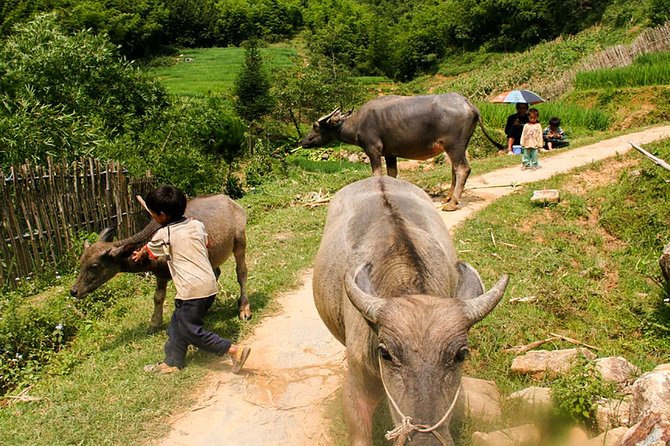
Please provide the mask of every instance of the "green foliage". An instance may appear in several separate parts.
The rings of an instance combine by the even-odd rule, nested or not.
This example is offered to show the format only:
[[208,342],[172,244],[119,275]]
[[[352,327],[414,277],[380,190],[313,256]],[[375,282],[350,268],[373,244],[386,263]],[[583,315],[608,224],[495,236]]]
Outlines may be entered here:
[[578,365],[566,374],[559,377],[551,384],[552,392],[552,399],[560,413],[576,422],[586,424],[590,427],[596,427],[596,421],[595,417],[598,398],[606,398],[614,396],[614,385],[604,382],[594,363],[582,358]]
[[3,147],[0,167],[30,159],[35,162],[42,162],[48,155],[69,160],[91,154],[107,140],[123,134],[138,121],[149,119],[155,110],[167,105],[164,88],[118,56],[116,50],[105,37],[83,32],[70,36],[66,35],[57,24],[54,15],[42,15],[19,29],[0,46],[0,91],[0,143]]
[[217,4],[218,12],[216,18],[220,45],[239,45],[252,38],[258,38],[268,41],[274,41],[291,36],[298,31],[302,23],[302,14],[299,2],[271,0],[250,1],[246,0],[219,0]]
[[[624,19],[622,13],[630,10],[628,3],[617,0],[598,0],[594,1],[566,0],[559,2],[552,0],[511,2],[504,0],[455,0],[400,3],[392,0],[378,0],[374,2],[350,0],[333,0],[329,2],[309,2],[304,15],[310,49],[353,70],[355,74],[376,75],[381,73],[398,80],[413,79],[417,74],[433,72],[443,58],[469,51],[483,50],[499,52],[524,51],[536,44],[575,34],[601,22],[607,12],[610,18],[604,23],[619,27],[648,23],[652,14],[662,17],[648,6],[651,0],[636,3],[635,10]],[[546,70],[543,64],[554,65],[554,60],[534,60],[526,56],[523,61],[516,63],[506,58],[503,66],[536,72]],[[579,54],[580,50],[567,44],[566,48]]]
[[[487,99],[495,93],[516,88],[523,85],[532,90],[535,85],[541,87],[552,81],[559,80],[565,72],[589,55],[605,47],[622,42],[626,37],[622,31],[604,27],[595,27],[575,35],[537,45],[523,52],[506,54],[504,57],[496,54],[490,60],[484,59],[482,66],[473,73],[446,80],[434,88],[434,92],[445,92],[456,91],[470,98]],[[424,90],[421,80],[417,80],[415,91]]]
[[114,44],[119,45],[121,50],[124,55],[131,58],[146,57],[160,52],[162,43],[167,40],[170,12],[165,3],[152,0],[60,0],[57,10],[61,19],[60,24],[71,33],[76,33],[82,30],[89,30],[93,33],[106,35]]
[[270,93],[270,84],[269,77],[263,64],[263,60],[256,40],[252,39],[248,43],[245,49],[245,60],[242,69],[235,82],[235,108],[237,112],[245,121],[250,122],[259,120],[271,112],[274,106],[274,100]]
[[241,119],[226,109],[222,100],[211,96],[207,101],[207,112],[204,116],[204,124],[201,128],[203,141],[209,152],[221,156],[226,163],[231,164],[243,155],[244,150],[245,132],[245,127]]
[[285,68],[275,71],[272,81],[273,89],[273,96],[277,101],[274,117],[283,122],[292,124],[295,128],[298,138],[302,137],[301,125],[310,124],[320,115],[329,112],[339,106],[344,110],[361,103],[364,96],[362,86],[353,78],[347,75],[346,71],[337,65],[332,65],[322,58],[315,58],[308,65],[302,66],[297,59],[294,64]]
[[614,88],[659,85],[665,85],[670,84],[670,52],[653,53],[640,56],[632,65],[625,67],[609,69],[603,69],[587,71],[577,73],[575,84],[575,89],[591,89]]
[[[153,120],[138,122],[137,128],[97,151],[99,156],[122,161],[132,175],[141,175],[149,169],[160,183],[169,183],[178,187],[190,196],[211,193],[221,193],[225,188],[225,180],[228,170],[223,158],[237,157],[239,153],[239,120],[223,101],[212,99],[207,100],[184,98],[171,107],[156,114]],[[223,134],[228,128],[235,133]]]

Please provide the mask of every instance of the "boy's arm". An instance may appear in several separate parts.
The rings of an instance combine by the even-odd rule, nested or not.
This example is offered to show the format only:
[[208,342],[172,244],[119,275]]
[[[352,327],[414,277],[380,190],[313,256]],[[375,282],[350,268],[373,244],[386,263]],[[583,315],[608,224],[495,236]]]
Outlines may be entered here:
[[134,252],[131,257],[133,261],[138,262],[145,260],[147,257],[152,260],[156,260],[158,257],[166,255],[165,242],[160,234],[160,229],[150,241],[139,249]]
[[139,249],[134,251],[131,256],[131,260],[136,263],[137,263],[141,262],[148,257],[149,253],[147,249],[146,245],[145,245],[140,248]]

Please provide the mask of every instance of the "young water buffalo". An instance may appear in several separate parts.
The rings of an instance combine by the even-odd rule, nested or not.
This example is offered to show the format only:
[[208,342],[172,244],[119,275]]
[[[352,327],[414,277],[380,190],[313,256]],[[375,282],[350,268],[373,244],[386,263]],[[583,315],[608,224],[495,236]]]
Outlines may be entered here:
[[478,122],[487,138],[500,150],[504,147],[492,139],[484,129],[479,110],[464,97],[455,93],[445,94],[407,97],[399,96],[387,96],[374,99],[366,103],[355,113],[342,113],[338,109],[318,119],[309,134],[302,139],[301,145],[306,148],[323,146],[335,139],[362,147],[369,158],[374,175],[382,175],[381,157],[385,157],[388,176],[397,177],[397,157],[426,161],[444,151],[450,160],[452,168],[451,186],[445,201],[444,210],[455,210],[459,201],[471,169],[466,158],[466,148]]
[[344,412],[352,445],[370,445],[374,410],[386,393],[396,427],[387,437],[402,445],[410,434],[414,445],[453,445],[448,426],[451,410],[458,395],[462,363],[468,354],[467,333],[470,327],[489,313],[502,297],[508,281],[505,275],[486,293],[476,269],[458,260],[447,228],[426,193],[410,183],[383,176],[359,181],[343,188],[332,198],[322,240],[315,262],[313,284],[314,299],[319,313],[329,330],[346,348],[348,371],[344,387]]
[[[134,250],[147,243],[160,225],[152,220],[142,231],[126,239],[113,242],[114,228],[107,228],[100,233],[98,241],[91,245],[86,244],[80,262],[80,272],[69,294],[75,297],[81,299],[108,281],[119,272],[151,272],[158,278],[154,296],[154,310],[151,320],[151,329],[159,329],[163,322],[163,304],[166,294],[166,286],[171,277],[164,258],[144,262],[139,264],[132,261],[130,256]],[[238,301],[239,317],[245,320],[251,319],[251,309],[246,292],[247,268],[245,262],[246,238],[245,232],[246,224],[245,210],[226,195],[215,195],[189,200],[184,216],[195,218],[203,222],[206,228],[210,245],[208,249],[210,261],[218,276],[220,266],[232,253],[235,257],[237,280],[240,286],[240,297]]]

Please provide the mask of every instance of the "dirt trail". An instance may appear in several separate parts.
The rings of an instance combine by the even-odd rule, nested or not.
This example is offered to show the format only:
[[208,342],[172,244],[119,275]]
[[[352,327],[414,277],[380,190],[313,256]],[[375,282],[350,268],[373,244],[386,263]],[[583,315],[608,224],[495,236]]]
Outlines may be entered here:
[[[165,438],[150,442],[155,445],[171,446],[254,445],[328,445],[333,443],[327,436],[329,420],[324,412],[326,404],[340,388],[344,367],[343,348],[330,334],[321,321],[313,303],[311,289],[311,270],[304,274],[303,285],[298,291],[278,297],[281,313],[264,319],[247,342],[254,347],[246,368],[247,374],[238,376],[229,373],[229,364],[212,365],[213,370],[201,387],[197,404],[184,413],[177,415],[171,420],[172,430]],[[631,150],[630,141],[643,144],[670,137],[670,126],[663,126],[611,139],[551,156],[542,154],[540,161],[542,169],[522,172],[516,166],[473,177],[469,180],[459,210],[441,214],[450,230],[495,200],[514,191],[513,183],[518,185],[545,179],[559,173]]]

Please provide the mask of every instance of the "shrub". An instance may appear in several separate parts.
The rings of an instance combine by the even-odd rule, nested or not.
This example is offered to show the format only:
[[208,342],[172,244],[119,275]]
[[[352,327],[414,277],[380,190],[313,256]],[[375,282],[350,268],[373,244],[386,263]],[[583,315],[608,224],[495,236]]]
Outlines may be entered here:
[[69,37],[57,26],[55,15],[41,15],[29,23],[16,29],[14,34],[0,45],[0,102],[0,143],[2,147],[1,166],[29,159],[41,163],[48,155],[71,160],[83,155],[91,154],[108,140],[125,133],[136,121],[148,118],[155,109],[167,106],[165,90],[156,82],[149,79],[136,68],[119,57],[116,48],[103,36],[96,36],[89,32],[81,32]]
[[591,427],[595,427],[595,413],[597,399],[603,397],[610,397],[614,395],[614,388],[612,384],[604,382],[596,368],[594,363],[582,358],[578,365],[565,375],[561,376],[552,383],[552,398],[560,414],[567,416],[576,422],[586,424]]

